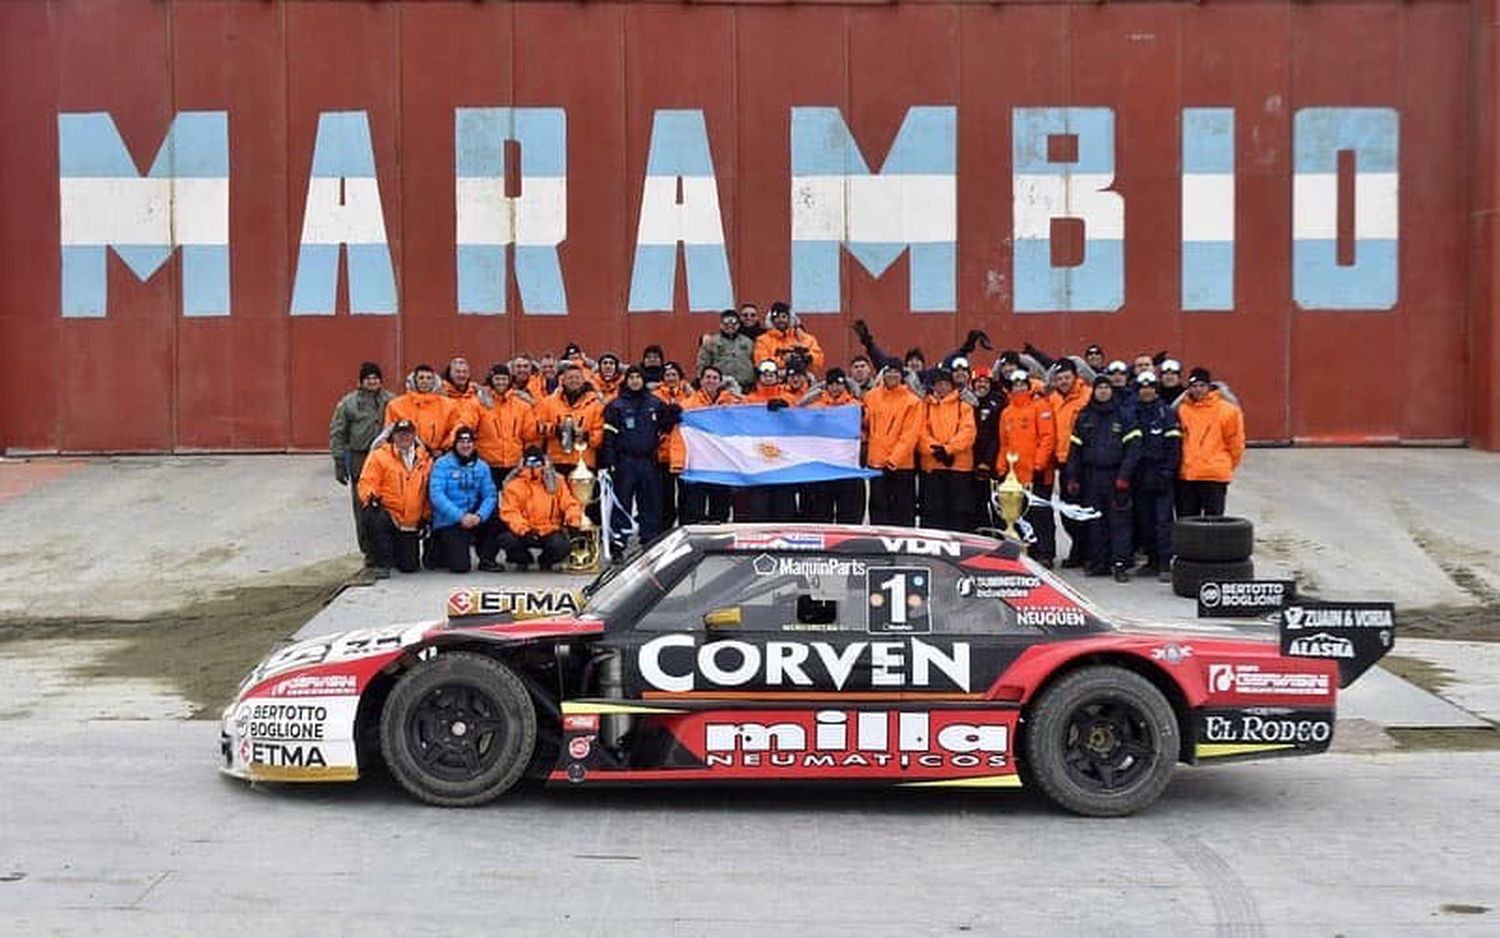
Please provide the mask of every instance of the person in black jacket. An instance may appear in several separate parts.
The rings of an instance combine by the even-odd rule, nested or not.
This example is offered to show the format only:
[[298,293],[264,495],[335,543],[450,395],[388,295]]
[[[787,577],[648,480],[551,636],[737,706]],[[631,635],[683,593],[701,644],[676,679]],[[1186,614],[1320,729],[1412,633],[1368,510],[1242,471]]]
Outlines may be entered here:
[[974,497],[976,501],[974,516],[979,526],[990,527],[1000,526],[995,518],[990,496],[990,479],[997,477],[1003,478],[1008,468],[999,458],[999,421],[1006,399],[1005,389],[995,390],[990,371],[982,367],[976,369],[970,387],[975,397],[976,438],[974,448]]
[[633,365],[627,369],[619,396],[608,404],[603,413],[603,438],[600,455],[600,466],[611,470],[618,507],[611,518],[610,529],[614,560],[622,563],[627,541],[622,529],[630,524],[629,514],[633,504],[641,545],[647,544],[662,531],[661,488],[657,472],[657,451],[663,436],[671,430],[671,421],[662,400],[647,391],[645,375],[641,367]]
[[1071,434],[1069,455],[1065,472],[1067,493],[1100,512],[1100,517],[1089,522],[1090,556],[1085,575],[1098,576],[1112,572],[1117,582],[1128,582],[1132,551],[1133,517],[1131,495],[1132,481],[1140,455],[1141,430],[1134,425],[1134,413],[1121,407],[1108,377],[1102,374],[1095,378],[1092,401],[1078,414]]
[[1141,432],[1140,457],[1132,490],[1134,501],[1136,542],[1146,553],[1147,561],[1136,573],[1155,576],[1164,581],[1171,581],[1174,482],[1181,457],[1181,432],[1176,410],[1160,396],[1155,373],[1144,369],[1135,379],[1138,390],[1136,409],[1137,426]]

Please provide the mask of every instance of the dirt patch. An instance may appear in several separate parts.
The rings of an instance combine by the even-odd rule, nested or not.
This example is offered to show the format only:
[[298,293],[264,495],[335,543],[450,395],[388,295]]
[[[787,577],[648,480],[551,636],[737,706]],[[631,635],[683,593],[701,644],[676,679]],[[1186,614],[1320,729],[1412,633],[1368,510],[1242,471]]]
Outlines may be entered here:
[[168,681],[194,706],[193,718],[214,718],[234,694],[242,677],[277,643],[289,637],[357,577],[358,560],[338,559],[301,570],[284,577],[297,585],[282,583],[237,587],[218,598],[185,606],[171,613],[140,621],[97,620],[0,626],[0,643],[54,641],[127,640],[99,659],[74,670],[80,678],[148,678]]
[[1436,606],[1413,609],[1398,608],[1398,637],[1500,642],[1500,602],[1467,606]]
[[1398,750],[1407,751],[1421,750],[1428,751],[1484,751],[1500,749],[1500,728],[1490,727],[1455,727],[1451,728],[1388,728],[1384,731],[1395,741]]
[[1442,691],[1452,683],[1453,675],[1450,670],[1421,659],[1398,655],[1388,655],[1380,661],[1380,666],[1389,672],[1415,685],[1432,693],[1441,695]]

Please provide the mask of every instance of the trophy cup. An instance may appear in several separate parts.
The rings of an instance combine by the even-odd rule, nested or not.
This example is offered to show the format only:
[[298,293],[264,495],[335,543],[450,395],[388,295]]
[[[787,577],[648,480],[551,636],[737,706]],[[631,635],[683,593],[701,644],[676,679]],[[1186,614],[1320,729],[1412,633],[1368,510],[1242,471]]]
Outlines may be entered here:
[[1005,537],[1022,542],[1024,550],[1025,540],[1016,527],[1016,523],[1025,513],[1029,500],[1028,489],[1020,483],[1015,473],[1015,466],[1019,458],[1017,452],[1006,453],[1009,469],[1003,481],[991,480],[991,502],[996,512],[1005,522],[1003,533]]
[[588,447],[586,435],[578,435],[571,416],[564,418],[562,429],[565,449],[576,456],[576,465],[567,477],[567,483],[584,510],[578,529],[570,534],[569,554],[563,568],[569,573],[594,573],[598,572],[601,550],[601,531],[587,515],[587,510],[594,498],[597,485],[596,475],[588,468],[584,455]]

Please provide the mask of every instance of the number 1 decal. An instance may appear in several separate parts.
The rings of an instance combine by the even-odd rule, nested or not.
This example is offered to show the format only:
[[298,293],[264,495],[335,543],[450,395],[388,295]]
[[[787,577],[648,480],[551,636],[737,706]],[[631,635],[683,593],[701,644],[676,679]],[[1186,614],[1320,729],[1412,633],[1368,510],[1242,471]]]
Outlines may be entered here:
[[926,634],[931,632],[930,602],[931,574],[929,567],[868,567],[866,578],[868,631],[872,633]]

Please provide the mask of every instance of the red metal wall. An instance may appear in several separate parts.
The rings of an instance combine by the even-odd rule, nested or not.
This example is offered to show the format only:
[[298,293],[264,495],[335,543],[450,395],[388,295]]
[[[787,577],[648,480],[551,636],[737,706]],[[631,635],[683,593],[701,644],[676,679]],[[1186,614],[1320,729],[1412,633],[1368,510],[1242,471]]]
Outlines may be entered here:
[[[959,124],[958,314],[908,314],[905,260],[874,280],[846,256],[843,314],[808,317],[834,362],[857,350],[847,323],[860,314],[894,349],[913,343],[940,354],[973,326],[987,329],[1001,347],[1027,340],[1056,351],[1096,340],[1118,355],[1161,348],[1228,378],[1245,401],[1250,434],[1257,439],[1496,439],[1490,353],[1471,353],[1471,336],[1491,341],[1492,309],[1469,319],[1471,160],[1477,151],[1471,33],[1481,13],[1467,2],[950,3],[305,3],[60,0],[0,4],[0,446],[13,450],[283,449],[323,446],[328,412],[363,358],[381,360],[390,374],[461,351],[481,366],[517,351],[558,351],[567,340],[634,354],[653,341],[685,360],[715,317],[688,313],[681,269],[674,314],[624,313],[652,116],[657,108],[702,108],[707,121],[736,293],[765,303],[789,294],[789,110],[796,105],[838,105],[867,159],[877,167],[911,105],[956,104]],[[108,317],[88,320],[60,317],[58,112],[109,111],[139,166],[147,165],[177,111],[229,111],[233,315],[199,320],[180,316],[180,252],[143,284],[110,254]],[[460,317],[455,309],[454,108],[502,105],[563,107],[568,112],[568,239],[561,250],[571,315],[546,317],[510,314]],[[1120,313],[1014,314],[999,283],[1011,282],[1010,108],[1025,106],[1108,106],[1116,111],[1116,186],[1126,203],[1126,302]],[[1297,311],[1291,284],[1291,125],[1295,109],[1312,106],[1392,106],[1401,113],[1400,300],[1392,312]],[[400,316],[348,316],[343,286],[338,316],[287,315],[319,112],[360,109],[368,112],[401,309]],[[1183,313],[1178,306],[1179,109],[1194,105],[1236,108],[1239,211],[1236,308],[1232,313]]]

